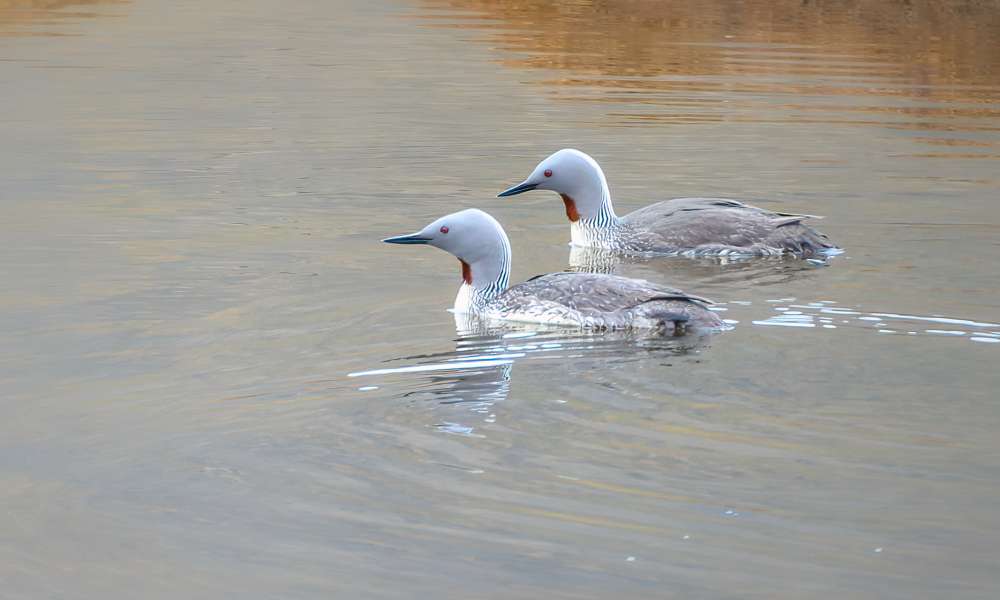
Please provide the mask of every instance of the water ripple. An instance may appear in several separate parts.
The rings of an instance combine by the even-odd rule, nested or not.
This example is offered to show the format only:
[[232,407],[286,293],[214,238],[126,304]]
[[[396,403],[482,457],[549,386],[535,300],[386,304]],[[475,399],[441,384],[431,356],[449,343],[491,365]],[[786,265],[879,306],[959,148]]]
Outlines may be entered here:
[[[995,340],[1000,341],[1000,323],[936,315],[914,315],[889,312],[864,312],[855,308],[833,306],[833,301],[819,301],[802,304],[791,303],[796,299],[783,298],[768,301],[776,314],[752,321],[753,325],[834,329],[841,327],[854,327],[875,328],[878,333],[893,334],[962,337],[968,336],[971,341],[990,343]],[[928,328],[928,323],[939,323],[957,327],[952,329]]]
[[[711,335],[670,338],[627,332],[594,333],[552,328],[528,329],[526,325],[510,324],[488,330],[461,334],[454,341],[455,351],[401,356],[384,361],[391,366],[348,373],[349,378],[380,378],[380,386],[366,385],[357,389],[386,389],[390,395],[411,401],[430,400],[440,406],[461,405],[469,412],[479,415],[484,423],[495,423],[494,405],[507,399],[510,389],[511,374],[515,362],[520,360],[558,363],[569,359],[596,368],[613,368],[618,364],[656,357],[674,357],[697,356],[706,345]],[[475,427],[461,422],[461,414],[450,413],[449,417],[435,425],[438,430],[448,434],[474,435]]]

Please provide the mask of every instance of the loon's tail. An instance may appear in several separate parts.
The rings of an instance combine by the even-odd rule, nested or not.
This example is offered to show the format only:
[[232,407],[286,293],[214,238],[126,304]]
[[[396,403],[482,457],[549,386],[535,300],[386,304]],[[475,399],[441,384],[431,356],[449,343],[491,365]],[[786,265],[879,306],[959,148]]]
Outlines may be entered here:
[[799,257],[811,257],[838,248],[835,244],[824,234],[802,222],[807,216],[795,216],[782,219],[780,224],[776,227],[770,237],[772,243]]

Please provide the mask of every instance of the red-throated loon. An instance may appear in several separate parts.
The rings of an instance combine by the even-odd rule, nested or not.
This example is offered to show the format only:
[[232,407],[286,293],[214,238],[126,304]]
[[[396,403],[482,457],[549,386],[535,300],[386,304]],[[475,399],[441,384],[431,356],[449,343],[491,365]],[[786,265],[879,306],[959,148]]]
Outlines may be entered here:
[[461,262],[463,280],[453,308],[457,313],[472,313],[491,319],[548,324],[603,330],[652,329],[676,335],[692,330],[718,329],[724,326],[720,318],[706,307],[708,300],[647,281],[603,274],[564,272],[545,274],[508,287],[511,259],[509,240],[500,224],[484,211],[468,209],[439,218],[416,233],[388,238],[383,242],[398,244],[429,244],[455,255]]
[[802,222],[811,216],[773,212],[734,200],[721,198],[680,198],[656,203],[620,217],[615,214],[607,181],[598,163],[588,155],[575,149],[563,149],[545,158],[525,181],[500,193],[499,197],[511,196],[535,189],[556,191],[562,197],[571,226],[572,245],[636,253],[657,253],[687,256],[771,256],[785,254],[807,257],[834,253],[839,249],[824,235]]

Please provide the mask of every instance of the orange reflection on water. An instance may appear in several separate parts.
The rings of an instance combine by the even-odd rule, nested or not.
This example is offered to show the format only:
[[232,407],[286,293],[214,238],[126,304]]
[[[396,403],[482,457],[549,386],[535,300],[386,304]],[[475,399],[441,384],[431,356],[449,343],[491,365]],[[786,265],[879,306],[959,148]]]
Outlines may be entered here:
[[[442,21],[449,19],[442,11],[451,10],[452,27],[485,27],[497,31],[491,40],[526,55],[506,60],[511,65],[566,69],[582,73],[625,75],[705,74],[752,70],[763,72],[810,72],[809,62],[824,60],[820,73],[842,72],[854,75],[866,71],[882,76],[894,74],[909,80],[994,85],[1000,80],[1000,3],[994,0],[937,2],[931,0],[818,2],[806,0],[727,0],[705,1],[616,0],[568,2],[545,0],[424,0],[423,5],[435,13],[430,17]],[[734,47],[719,53],[719,43],[768,45],[764,48]]]
[[0,36],[46,36],[65,35],[67,33],[36,29],[36,27],[56,24],[61,22],[97,17],[99,13],[84,9],[102,5],[126,4],[129,0],[0,0]]
[[[566,2],[539,0],[423,0],[424,18],[435,26],[485,30],[481,40],[501,50],[500,62],[508,67],[563,72],[540,82],[556,100],[614,103],[628,108],[607,113],[615,122],[709,122],[722,119],[828,122],[936,131],[995,131],[1000,111],[1000,0],[946,2],[865,0],[826,3],[806,0],[693,1],[617,0]],[[850,116],[860,112],[877,116],[870,120]],[[736,98],[735,105],[720,106]]]

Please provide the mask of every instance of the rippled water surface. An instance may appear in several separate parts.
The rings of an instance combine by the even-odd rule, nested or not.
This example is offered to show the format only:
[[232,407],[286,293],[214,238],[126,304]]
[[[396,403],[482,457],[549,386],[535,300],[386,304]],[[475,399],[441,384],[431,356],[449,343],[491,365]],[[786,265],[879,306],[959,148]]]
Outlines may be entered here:
[[[0,0],[0,234],[3,240],[0,328],[0,581],[4,598],[654,598],[996,598],[1000,482],[1000,4],[993,1],[590,2],[415,0],[328,3]],[[455,260],[430,248],[380,245],[381,237],[412,231],[446,212],[475,205],[503,221],[512,239],[514,279],[566,268],[594,268],[663,282],[714,298],[732,330],[704,338],[663,339],[524,328],[471,328],[448,313],[459,279]],[[541,157],[564,145],[585,149],[604,165],[620,212],[676,196],[736,196],[776,210],[826,215],[817,225],[847,250],[824,266],[791,260],[728,262],[574,256],[559,198],[541,192],[497,200],[495,193],[523,179]]]

